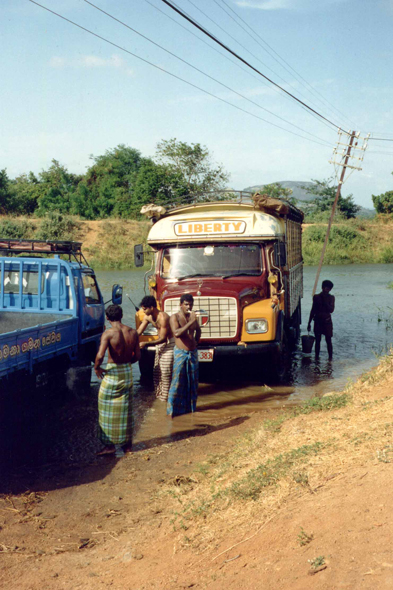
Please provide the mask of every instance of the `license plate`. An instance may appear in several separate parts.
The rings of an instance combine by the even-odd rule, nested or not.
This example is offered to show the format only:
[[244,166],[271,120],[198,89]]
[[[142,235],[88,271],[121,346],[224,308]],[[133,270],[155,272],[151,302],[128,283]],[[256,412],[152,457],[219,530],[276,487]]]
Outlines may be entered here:
[[199,362],[212,362],[213,360],[214,349],[210,349],[208,350],[198,350],[198,358]]

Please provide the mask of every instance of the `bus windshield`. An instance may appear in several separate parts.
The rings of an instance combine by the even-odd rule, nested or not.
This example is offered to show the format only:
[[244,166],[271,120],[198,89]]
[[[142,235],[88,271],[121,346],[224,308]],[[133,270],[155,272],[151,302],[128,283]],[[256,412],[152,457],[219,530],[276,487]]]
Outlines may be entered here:
[[262,260],[261,249],[258,244],[246,243],[248,244],[220,244],[200,245],[171,248],[166,248],[163,253],[161,271],[161,276],[166,279],[173,278],[186,278],[192,276],[214,276],[227,277],[239,275],[259,276],[262,272]]

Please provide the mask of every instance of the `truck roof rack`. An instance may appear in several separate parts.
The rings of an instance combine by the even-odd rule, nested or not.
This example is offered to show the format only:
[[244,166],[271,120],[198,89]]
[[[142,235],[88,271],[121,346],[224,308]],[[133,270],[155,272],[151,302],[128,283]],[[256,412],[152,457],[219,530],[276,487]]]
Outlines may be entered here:
[[82,242],[50,240],[18,239],[0,238],[0,254],[15,255],[23,253],[48,255],[52,254],[63,255],[67,255],[70,261],[72,257],[80,264],[84,262],[87,266],[88,264],[82,252]]

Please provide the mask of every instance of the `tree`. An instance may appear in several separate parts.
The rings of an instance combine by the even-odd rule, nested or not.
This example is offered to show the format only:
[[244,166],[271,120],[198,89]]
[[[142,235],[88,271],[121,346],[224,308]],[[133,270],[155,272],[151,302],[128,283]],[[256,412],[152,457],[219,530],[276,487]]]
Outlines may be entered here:
[[184,187],[188,195],[195,197],[201,196],[206,193],[213,193],[223,189],[229,178],[229,174],[223,170],[222,165],[217,165],[213,163],[208,149],[198,143],[190,144],[173,139],[168,140],[163,140],[157,144],[156,153],[156,159],[158,163],[168,167],[168,172],[179,175],[176,177],[183,179]]
[[[314,217],[319,214],[326,214],[326,218],[330,215],[337,191],[337,186],[330,184],[332,179],[320,181],[312,179],[314,186],[310,187],[304,187],[309,194],[315,195],[315,199],[310,201],[307,207],[307,215]],[[339,196],[337,204],[337,209],[345,219],[355,218],[361,207],[354,203],[352,193],[346,197]]]
[[142,160],[140,152],[133,148],[121,144],[111,150],[107,150],[105,154],[97,157],[91,156],[94,163],[88,170],[78,189],[73,201],[72,212],[90,219],[99,217],[103,218],[115,215],[122,217],[130,217],[133,209],[133,190],[139,168]]
[[39,191],[37,215],[43,216],[50,211],[57,211],[61,213],[66,213],[70,212],[71,207],[74,194],[79,183],[82,179],[82,176],[69,173],[65,167],[60,164],[57,160],[53,159],[52,164],[47,171],[43,170],[39,175]]
[[10,180],[8,177],[7,171],[5,168],[2,170],[0,170],[0,213],[9,213],[8,208],[9,210],[9,205],[11,196],[10,191]]
[[23,174],[11,180],[14,208],[16,213],[21,214],[30,215],[34,213],[38,206],[38,203],[42,188],[39,180],[33,172],[28,173],[30,174]]
[[279,183],[273,183],[271,184],[263,185],[260,190],[265,194],[266,194],[273,198],[284,199],[295,205],[297,204],[297,199],[291,197],[293,190],[289,188],[285,188]]
[[393,191],[388,191],[380,195],[372,195],[372,199],[374,207],[377,213],[392,214],[393,212]]

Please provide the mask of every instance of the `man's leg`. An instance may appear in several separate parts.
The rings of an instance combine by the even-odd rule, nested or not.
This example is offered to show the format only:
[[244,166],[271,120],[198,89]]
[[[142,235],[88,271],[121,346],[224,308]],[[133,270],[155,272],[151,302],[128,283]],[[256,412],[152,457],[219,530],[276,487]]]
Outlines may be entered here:
[[332,339],[330,336],[325,336],[326,340],[326,341],[328,352],[329,359],[332,359],[333,354]]
[[316,338],[315,343],[315,354],[316,358],[319,358],[320,352],[321,338],[321,334],[316,334],[315,337]]

